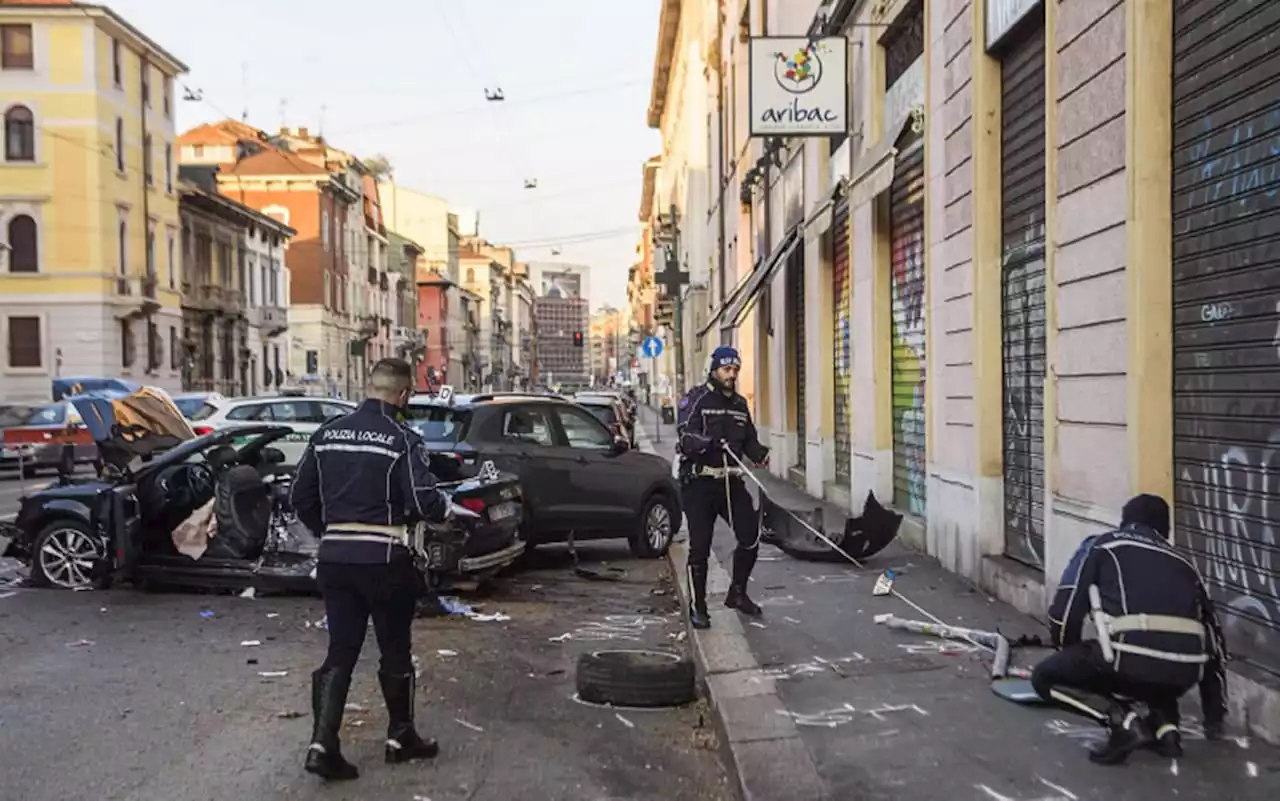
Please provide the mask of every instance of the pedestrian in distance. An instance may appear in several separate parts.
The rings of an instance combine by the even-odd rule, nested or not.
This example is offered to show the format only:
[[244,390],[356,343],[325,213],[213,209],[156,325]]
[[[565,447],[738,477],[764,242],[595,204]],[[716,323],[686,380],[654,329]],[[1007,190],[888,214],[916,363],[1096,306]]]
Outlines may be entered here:
[[745,485],[740,459],[761,466],[767,463],[769,449],[760,443],[746,400],[735,390],[741,363],[737,350],[723,345],[713,352],[707,382],[690,390],[680,401],[677,425],[681,496],[689,527],[688,578],[691,598],[690,623],[695,629],[709,629],[710,619],[706,604],[708,563],[716,520],[722,516],[733,529],[737,542],[733,556],[731,585],[725,599],[725,606],[750,616],[761,616],[762,610],[747,594],[748,581],[757,559],[760,536],[760,516]]
[[327,613],[329,644],[324,664],[312,674],[313,733],[304,768],[328,781],[356,779],[360,772],[340,754],[339,732],[352,675],[372,618],[381,658],[378,675],[389,718],[385,754],[388,764],[436,757],[439,745],[418,735],[414,722],[416,683],[411,651],[411,632],[420,580],[408,545],[410,525],[418,520],[439,521],[447,517],[450,501],[429,471],[429,455],[419,435],[401,423],[402,413],[413,391],[412,367],[402,359],[382,359],[371,370],[367,399],[352,413],[325,423],[314,433],[300,461],[292,492],[292,504],[301,522],[321,535],[316,579]]
[[[1199,686],[1207,736],[1218,737],[1222,731],[1227,695],[1224,663],[1229,658],[1214,609],[1196,567],[1169,543],[1170,517],[1168,502],[1156,495],[1136,495],[1124,506],[1120,528],[1085,540],[1065,569],[1049,610],[1051,637],[1058,652],[1035,667],[1030,681],[1041,698],[1094,720],[1109,730],[1108,742],[1090,752],[1090,760],[1100,764],[1120,764],[1139,748],[1151,748],[1166,759],[1182,755],[1178,705],[1181,695]],[[1097,639],[1081,639],[1084,619],[1092,618]],[[1134,710],[1139,703],[1148,709],[1145,717]]]

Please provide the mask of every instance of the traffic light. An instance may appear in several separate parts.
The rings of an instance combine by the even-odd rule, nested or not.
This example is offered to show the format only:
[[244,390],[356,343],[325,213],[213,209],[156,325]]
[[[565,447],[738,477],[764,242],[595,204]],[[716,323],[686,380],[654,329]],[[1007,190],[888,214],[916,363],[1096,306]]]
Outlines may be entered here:
[[574,347],[580,348],[584,346],[584,339],[582,331],[575,331],[572,336],[573,338],[573,343]]

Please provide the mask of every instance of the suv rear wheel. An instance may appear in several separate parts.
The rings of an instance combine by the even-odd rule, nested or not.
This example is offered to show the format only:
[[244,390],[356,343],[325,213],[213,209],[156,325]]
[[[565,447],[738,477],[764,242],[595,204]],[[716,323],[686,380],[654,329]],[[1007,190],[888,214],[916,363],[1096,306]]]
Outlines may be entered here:
[[665,555],[679,526],[679,522],[675,519],[674,506],[663,493],[656,493],[647,499],[640,514],[636,530],[628,540],[632,552],[637,558],[656,559]]

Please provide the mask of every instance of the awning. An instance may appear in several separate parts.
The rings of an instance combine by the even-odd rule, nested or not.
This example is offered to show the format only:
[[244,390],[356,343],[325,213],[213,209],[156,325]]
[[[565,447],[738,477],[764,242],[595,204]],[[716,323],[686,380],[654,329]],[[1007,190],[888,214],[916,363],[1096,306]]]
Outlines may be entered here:
[[696,333],[699,339],[706,335],[719,321],[724,315],[726,311],[745,290],[750,284],[755,274],[761,267],[765,257],[760,257],[753,266],[752,271],[733,288],[726,299],[702,328]]
[[769,284],[780,268],[788,259],[792,253],[801,243],[800,226],[796,226],[785,235],[780,245],[763,267],[754,271],[749,278],[745,290],[728,304],[720,322],[721,330],[737,328],[744,316],[749,313],[765,286]]
[[896,144],[911,119],[909,114],[888,127],[878,142],[862,154],[855,166],[849,190],[850,208],[858,208],[889,189],[893,181],[897,152]]
[[833,221],[833,211],[835,202],[844,189],[844,181],[839,181],[823,198],[815,207],[804,223],[805,237],[806,242],[814,241],[829,230]]

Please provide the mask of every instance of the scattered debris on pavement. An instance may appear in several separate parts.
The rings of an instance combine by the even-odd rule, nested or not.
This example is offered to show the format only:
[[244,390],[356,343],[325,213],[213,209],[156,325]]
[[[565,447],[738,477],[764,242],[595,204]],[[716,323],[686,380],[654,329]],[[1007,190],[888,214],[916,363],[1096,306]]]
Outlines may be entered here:
[[241,647],[256,647],[261,646],[261,641],[257,640],[245,640],[240,643]]
[[626,718],[619,713],[615,713],[615,717],[621,722],[629,729],[635,729],[635,724],[631,721]]
[[239,598],[252,599],[256,599],[256,591],[254,587],[249,587],[239,594]]
[[296,719],[304,717],[306,713],[298,710],[285,710],[277,713],[276,717],[282,719]]
[[204,619],[212,619],[215,617],[215,613],[211,610],[204,610],[200,612],[200,617]]
[[288,676],[288,670],[279,670],[277,671],[260,671],[258,675],[263,678],[279,678]]
[[86,639],[81,639],[73,642],[67,643],[66,647],[71,648],[90,647],[96,644],[94,641]]
[[436,654],[442,657],[450,657],[457,656],[458,652],[454,650],[448,649],[438,649]]
[[344,712],[367,713],[370,711],[368,706],[353,702],[349,702],[344,705]]
[[17,592],[7,592],[3,593],[0,593],[0,600],[6,599],[11,597],[15,597],[17,594]]
[[458,718],[454,718],[455,722],[473,731],[483,733],[484,729],[477,725]]
[[0,557],[0,588],[5,589],[18,588],[24,586],[28,578],[29,572],[27,566],[17,559],[8,557]]
[[274,619],[280,617],[279,613],[273,613],[267,613],[266,616],[267,619]]

